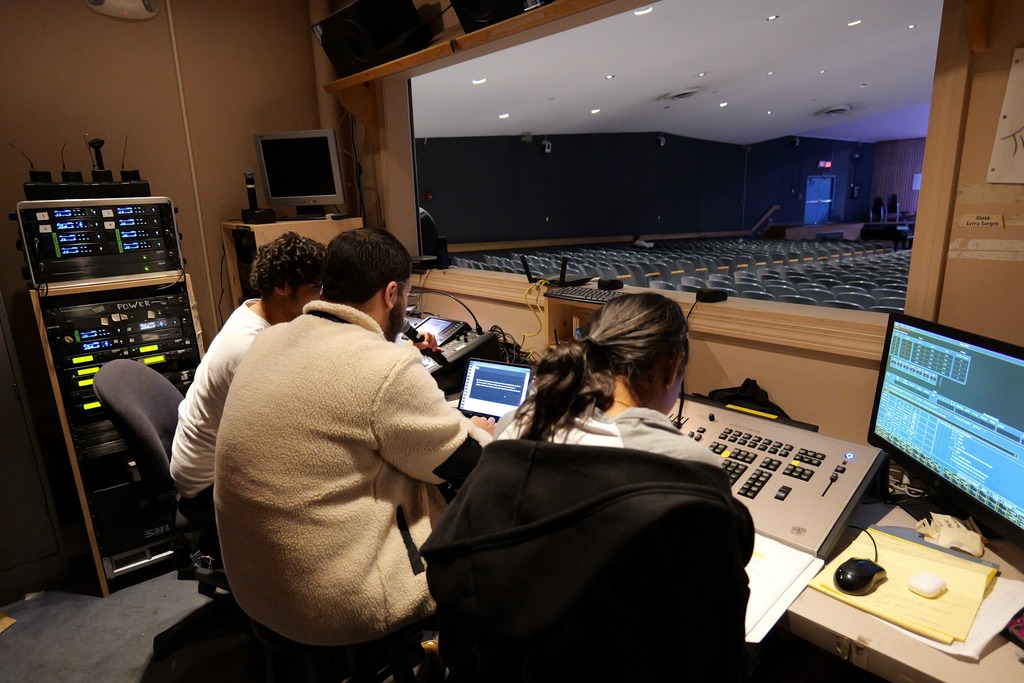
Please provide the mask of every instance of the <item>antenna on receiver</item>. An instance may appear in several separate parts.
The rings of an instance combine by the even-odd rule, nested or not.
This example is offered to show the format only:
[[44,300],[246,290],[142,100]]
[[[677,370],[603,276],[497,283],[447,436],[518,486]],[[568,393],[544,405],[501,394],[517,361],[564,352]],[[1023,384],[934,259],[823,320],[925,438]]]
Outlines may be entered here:
[[36,171],[32,161],[25,152],[9,141],[9,145],[24,156],[30,165],[29,177],[31,182],[35,183],[48,182],[52,182],[52,177],[49,171]]
[[80,171],[70,171],[66,169],[64,153],[68,142],[66,140],[62,146],[61,153],[62,168],[61,175],[62,182],[68,183],[75,182],[83,182],[83,176]]
[[136,181],[141,180],[141,175],[137,169],[125,170],[125,163],[128,138],[128,133],[125,134],[120,174],[121,181]]

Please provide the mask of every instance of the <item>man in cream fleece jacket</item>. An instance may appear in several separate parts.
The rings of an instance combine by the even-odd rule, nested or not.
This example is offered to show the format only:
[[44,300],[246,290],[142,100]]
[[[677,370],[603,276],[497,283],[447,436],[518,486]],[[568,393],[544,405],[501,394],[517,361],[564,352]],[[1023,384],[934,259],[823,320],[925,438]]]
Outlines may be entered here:
[[469,420],[449,406],[413,347],[391,343],[403,327],[411,273],[410,255],[394,237],[380,230],[363,229],[341,234],[330,243],[325,261],[322,300],[309,303],[295,321],[266,329],[258,335],[235,374],[218,433],[214,493],[225,568],[237,603],[255,620],[292,640],[315,645],[351,644],[374,639],[430,616],[434,610],[418,550],[446,506],[435,485],[466,476],[478,460],[482,445],[490,441],[493,421]]

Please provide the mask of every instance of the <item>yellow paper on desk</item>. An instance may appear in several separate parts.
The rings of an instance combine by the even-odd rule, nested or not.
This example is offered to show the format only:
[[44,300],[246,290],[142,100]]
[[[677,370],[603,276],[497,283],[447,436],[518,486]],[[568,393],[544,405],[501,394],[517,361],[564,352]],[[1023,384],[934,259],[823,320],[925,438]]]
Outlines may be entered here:
[[[837,567],[851,557],[874,558],[874,548],[868,536],[862,532],[853,543],[823,568],[811,582],[810,586],[841,601],[919,634],[946,644],[965,640],[996,571],[993,567],[963,559],[935,549],[872,529],[871,534],[878,546],[878,562],[886,571],[887,579],[870,594],[859,596],[845,595],[834,587],[833,576]],[[924,570],[945,578],[947,590],[936,598],[925,598],[909,590],[908,578]]]

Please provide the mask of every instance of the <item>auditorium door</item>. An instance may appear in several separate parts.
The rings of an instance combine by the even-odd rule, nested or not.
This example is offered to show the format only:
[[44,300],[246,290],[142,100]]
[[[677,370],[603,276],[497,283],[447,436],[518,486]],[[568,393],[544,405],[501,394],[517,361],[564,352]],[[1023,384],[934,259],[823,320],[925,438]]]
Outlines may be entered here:
[[815,224],[826,223],[830,221],[835,180],[835,176],[809,176],[807,179],[805,213],[804,220],[805,224]]

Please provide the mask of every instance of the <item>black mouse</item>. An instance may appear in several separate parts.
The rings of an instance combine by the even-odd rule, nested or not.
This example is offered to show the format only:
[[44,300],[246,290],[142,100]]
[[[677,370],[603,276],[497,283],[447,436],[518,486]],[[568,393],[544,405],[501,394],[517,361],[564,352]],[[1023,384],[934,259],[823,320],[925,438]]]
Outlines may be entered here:
[[886,571],[872,560],[851,558],[843,562],[835,571],[833,581],[836,588],[841,592],[851,595],[865,595],[874,590],[877,585],[886,579]]

